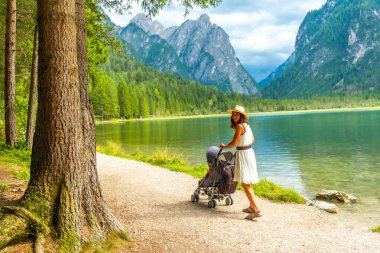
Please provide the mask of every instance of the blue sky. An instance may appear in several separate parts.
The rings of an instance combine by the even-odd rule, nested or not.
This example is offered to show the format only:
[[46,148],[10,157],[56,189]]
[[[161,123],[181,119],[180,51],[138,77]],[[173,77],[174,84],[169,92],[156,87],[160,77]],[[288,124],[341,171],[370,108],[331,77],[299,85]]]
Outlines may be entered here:
[[[191,10],[188,16],[184,17],[184,8],[176,1],[172,1],[171,5],[164,8],[153,20],[156,20],[166,27],[174,26],[178,26],[188,19],[194,20],[204,13],[209,14],[211,22],[223,28],[227,33],[239,59],[248,72],[258,81],[264,78],[277,67],[285,61],[294,50],[294,45],[299,26],[307,13],[312,10],[319,9],[327,0],[225,0],[217,7],[204,10],[199,8],[195,8]],[[139,6],[135,5],[130,12],[120,15],[108,12],[112,21],[118,25],[122,26],[126,26],[133,17],[138,13],[142,12]]]

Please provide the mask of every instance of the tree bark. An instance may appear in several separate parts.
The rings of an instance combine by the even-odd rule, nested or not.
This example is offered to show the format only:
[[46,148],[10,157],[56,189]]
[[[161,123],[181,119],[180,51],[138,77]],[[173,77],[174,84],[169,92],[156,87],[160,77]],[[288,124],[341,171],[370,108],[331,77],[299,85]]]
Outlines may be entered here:
[[16,0],[7,0],[6,28],[5,56],[5,125],[6,143],[11,146],[15,147],[17,143],[16,123],[15,110],[15,91],[16,83],[15,74],[16,40]]
[[76,14],[77,36],[77,51],[78,68],[80,88],[81,109],[82,119],[82,129],[84,138],[82,159],[83,175],[83,210],[89,219],[87,221],[92,230],[90,234],[93,240],[101,240],[105,238],[110,231],[123,231],[122,227],[110,212],[102,196],[97,172],[96,161],[96,150],[95,123],[92,105],[91,105],[89,89],[88,68],[87,39],[85,6],[86,0],[76,0]]
[[[37,13],[38,19],[38,31],[40,39],[39,48],[39,64],[41,71],[38,72],[38,86],[39,104],[37,114],[35,137],[32,150],[31,167],[31,176],[28,187],[23,198],[23,205],[41,217],[45,217],[48,224],[56,228],[62,247],[65,251],[78,250],[80,243],[80,221],[78,197],[78,190],[80,183],[75,176],[77,171],[81,169],[80,159],[82,150],[83,137],[81,133],[81,122],[78,71],[76,44],[74,39],[76,35],[75,16],[75,0],[54,1],[50,0],[39,0]],[[28,205],[35,202],[36,206]]]
[[122,228],[110,213],[102,197],[96,169],[95,128],[88,90],[87,48],[86,39],[84,0],[38,0],[38,12],[39,53],[38,90],[39,105],[37,112],[36,127],[32,150],[31,175],[28,187],[21,203],[25,208],[31,211],[39,217],[44,217],[47,225],[52,226],[57,233],[61,251],[66,252],[79,252],[84,241],[98,241],[106,238],[109,233],[116,230],[122,231]]
[[79,210],[79,191],[81,182],[77,172],[81,170],[81,160],[83,141],[83,137],[81,129],[81,117],[76,42],[75,7],[75,0],[37,0],[37,14],[39,39],[38,60],[39,69],[38,74],[38,90],[39,104],[37,112],[36,128],[32,152],[30,181],[22,202],[25,207],[40,217],[45,217],[47,224],[55,227],[63,251],[77,251],[80,246],[80,224],[81,218]]
[[29,100],[28,114],[27,125],[26,135],[27,147],[32,148],[34,132],[35,114],[36,108],[35,110],[36,102],[37,85],[38,63],[38,29],[36,25],[34,37],[33,56],[32,60],[31,79],[30,85]]

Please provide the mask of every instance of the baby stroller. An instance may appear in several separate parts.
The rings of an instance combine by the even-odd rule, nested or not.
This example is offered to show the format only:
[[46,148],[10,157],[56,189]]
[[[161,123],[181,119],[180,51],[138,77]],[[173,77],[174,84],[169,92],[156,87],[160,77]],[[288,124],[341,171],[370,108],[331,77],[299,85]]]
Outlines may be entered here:
[[191,196],[191,202],[199,202],[199,198],[200,194],[208,196],[208,208],[215,208],[217,204],[216,200],[220,201],[225,200],[226,205],[233,205],[233,200],[231,196],[235,191],[238,183],[233,181],[235,169],[234,165],[235,161],[234,155],[230,152],[225,151],[215,146],[211,146],[213,147],[208,148],[206,155],[208,166],[209,164],[209,170],[205,177],[199,181],[198,186],[194,193]]

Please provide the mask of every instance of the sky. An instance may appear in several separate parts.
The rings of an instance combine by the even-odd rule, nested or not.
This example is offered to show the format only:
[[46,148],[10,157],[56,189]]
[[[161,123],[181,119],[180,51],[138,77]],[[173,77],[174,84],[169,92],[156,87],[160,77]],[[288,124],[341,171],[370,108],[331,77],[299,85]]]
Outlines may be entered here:
[[[185,10],[178,1],[173,0],[171,4],[160,11],[158,15],[152,18],[160,23],[165,27],[178,26],[188,19],[193,20],[198,19],[200,15],[204,13],[210,16],[210,21],[215,24],[223,28],[229,36],[231,43],[235,50],[237,56],[244,67],[254,78],[258,82],[265,78],[288,58],[293,51],[298,29],[307,13],[312,10],[319,9],[327,0],[224,0],[220,5],[215,8],[203,9],[196,7],[190,10],[188,15],[184,17]],[[126,26],[135,15],[142,12],[141,8],[135,4],[130,11],[121,15],[106,11],[112,21],[119,26]]]

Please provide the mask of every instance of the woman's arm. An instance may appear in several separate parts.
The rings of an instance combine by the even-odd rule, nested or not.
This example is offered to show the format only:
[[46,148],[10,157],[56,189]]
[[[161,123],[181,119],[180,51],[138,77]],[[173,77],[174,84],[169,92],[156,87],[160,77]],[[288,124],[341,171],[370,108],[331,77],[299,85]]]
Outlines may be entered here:
[[239,141],[240,137],[244,130],[244,127],[240,124],[239,123],[236,127],[234,136],[232,141],[226,145],[222,144],[220,144],[220,148],[223,149],[233,148],[233,147],[237,146]]

